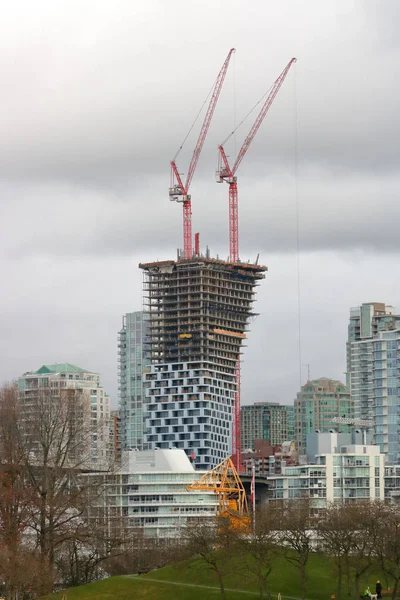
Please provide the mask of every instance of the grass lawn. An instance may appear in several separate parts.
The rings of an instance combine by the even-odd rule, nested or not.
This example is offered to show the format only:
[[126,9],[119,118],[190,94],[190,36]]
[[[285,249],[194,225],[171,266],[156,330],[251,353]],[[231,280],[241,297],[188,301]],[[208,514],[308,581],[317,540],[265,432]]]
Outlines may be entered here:
[[[140,577],[113,577],[100,582],[69,589],[65,594],[68,600],[143,600],[158,600],[172,598],[176,600],[187,600],[218,599],[220,595],[219,591],[200,586],[219,587],[213,572],[180,564],[159,569]],[[307,571],[308,575],[307,600],[329,600],[332,593],[336,592],[336,580],[332,563],[321,555],[315,554],[310,557]],[[282,557],[276,564],[269,580],[272,594],[281,593],[283,600],[290,597],[297,598],[301,597],[299,571]],[[247,598],[257,598],[258,587],[252,576],[239,570],[240,556],[239,561],[225,577],[226,596],[228,600],[243,600]],[[361,580],[360,592],[368,583],[374,590],[376,579],[380,578],[385,588],[384,578],[376,574],[370,574]],[[46,600],[62,599],[62,593],[47,596]],[[352,588],[349,598],[354,598],[354,593]]]
[[[150,581],[144,578],[131,577],[113,577],[102,581],[70,589],[64,592],[67,600],[166,600],[172,598],[175,600],[205,600],[203,599],[217,600],[221,597],[219,590],[215,590],[181,585],[175,585]],[[231,592],[227,592],[227,600],[242,600],[246,598],[257,598],[257,595]],[[61,600],[63,593],[59,593],[47,596],[45,600]]]
[[[311,600],[325,598],[329,600],[331,593],[335,592],[336,583],[334,574],[326,558],[316,554],[310,557],[308,568],[308,595]],[[276,595],[280,593],[284,596],[301,597],[301,587],[299,573],[295,566],[282,558],[277,561],[269,579],[271,592]],[[212,572],[185,567],[178,565],[165,567],[145,576],[155,579],[193,583],[214,586],[218,585],[216,578]],[[258,588],[253,575],[241,572],[238,566],[235,571],[225,577],[227,588],[245,590],[257,592]]]

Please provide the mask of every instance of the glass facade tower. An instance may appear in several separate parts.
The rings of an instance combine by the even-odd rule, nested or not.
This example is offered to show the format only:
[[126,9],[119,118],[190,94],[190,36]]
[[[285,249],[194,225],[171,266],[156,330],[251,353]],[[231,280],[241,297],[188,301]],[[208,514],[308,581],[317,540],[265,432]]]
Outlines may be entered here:
[[379,445],[389,464],[400,464],[400,322],[400,315],[396,315],[394,308],[383,303],[367,303],[351,309],[347,345],[347,367],[348,385],[355,403],[355,418],[366,419],[373,421],[374,442]]
[[[333,380],[326,378],[321,378],[310,381],[303,385],[294,402],[295,410],[296,443],[299,453],[303,455],[307,454],[307,435],[317,430],[322,432],[326,432],[335,428],[334,417],[354,418],[353,401],[344,384],[339,381]],[[340,429],[342,433],[350,431],[350,425],[341,425]]]
[[124,314],[121,329],[118,336],[118,369],[121,449],[125,450],[137,448],[141,450],[144,448],[143,443],[144,418],[143,403],[144,399],[143,382],[143,376],[149,368],[149,356],[146,344],[148,333],[148,313],[140,311]]

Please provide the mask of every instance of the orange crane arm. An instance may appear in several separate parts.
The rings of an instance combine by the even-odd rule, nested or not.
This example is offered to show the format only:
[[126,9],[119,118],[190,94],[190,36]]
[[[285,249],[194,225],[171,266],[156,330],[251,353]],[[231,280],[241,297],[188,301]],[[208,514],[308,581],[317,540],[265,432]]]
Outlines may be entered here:
[[219,501],[220,511],[227,510],[233,501],[236,506],[236,510],[241,517],[248,513],[247,499],[244,487],[230,457],[228,458],[211,470],[202,475],[196,482],[190,484],[186,487],[187,491],[212,491],[219,496]]

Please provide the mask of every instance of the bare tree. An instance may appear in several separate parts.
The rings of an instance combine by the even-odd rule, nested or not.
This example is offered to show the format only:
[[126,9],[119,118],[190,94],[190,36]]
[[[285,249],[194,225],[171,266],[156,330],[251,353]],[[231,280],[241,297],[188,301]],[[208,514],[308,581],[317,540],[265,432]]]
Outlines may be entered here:
[[336,599],[341,600],[344,575],[347,576],[348,590],[350,594],[350,581],[349,562],[352,546],[352,539],[348,532],[352,529],[352,524],[349,523],[347,505],[336,502],[328,506],[324,516],[317,521],[316,525],[319,541],[319,547],[326,556],[333,561],[335,568],[337,579]]
[[[85,527],[85,516],[94,497],[101,493],[92,480],[86,480],[82,475],[82,471],[90,466],[90,454],[92,434],[89,399],[81,389],[71,389],[57,390],[55,395],[47,388],[43,390],[37,390],[21,408],[21,434],[29,451],[25,454],[25,472],[33,497],[31,506],[30,525],[35,534],[42,564],[47,566],[55,577],[54,569],[57,550],[64,544],[79,539]],[[40,591],[49,592],[51,587],[47,578]]]
[[375,548],[379,561],[380,566],[384,572],[386,576],[391,578],[393,582],[392,598],[396,599],[400,581],[400,509],[399,505],[391,504],[390,505],[380,504],[380,509],[377,523],[376,540],[376,544]]
[[353,575],[354,581],[354,596],[356,600],[359,600],[360,594],[360,580],[371,568],[376,560],[376,551],[378,523],[380,504],[369,501],[359,501],[345,504],[343,508],[343,514],[351,544],[349,553],[344,557]]
[[307,585],[307,564],[313,548],[313,527],[315,526],[310,517],[310,503],[309,499],[290,500],[284,504],[279,514],[279,521],[277,518],[277,526],[279,522],[280,536],[280,540],[285,550],[285,558],[299,569],[301,579],[302,593],[302,600],[305,600]]
[[189,563],[191,568],[208,570],[213,572],[217,578],[222,600],[226,598],[224,579],[227,574],[231,572],[232,568],[232,559],[234,555],[239,535],[233,526],[229,518],[220,518],[215,523],[208,520],[190,524],[186,527],[184,535],[185,549],[187,555],[190,561]]
[[[105,490],[105,476],[89,477],[84,472],[91,467],[91,442],[94,431],[91,421],[89,397],[82,390],[70,388],[53,390],[49,388],[26,390],[20,395],[15,384],[0,388],[0,539],[2,546],[0,561],[0,578],[7,583],[6,596],[11,600],[22,593],[30,581],[38,592],[51,592],[57,576],[56,569],[63,564],[62,558],[69,554],[74,557],[75,574],[80,571],[75,581],[86,579],[95,573],[98,564],[107,558],[121,540],[103,519],[101,526],[91,519],[92,508]],[[97,422],[96,428],[104,425]],[[34,547],[38,552],[32,553]]]
[[8,548],[2,547],[0,555],[0,576],[3,583],[0,587],[2,596],[9,600],[23,599],[30,590],[37,590],[40,583],[45,578],[46,574],[40,571],[41,564],[30,548],[28,548],[21,544],[18,549],[11,552]]
[[279,541],[279,533],[276,528],[276,510],[272,507],[258,510],[255,517],[255,526],[251,535],[244,536],[239,540],[239,544],[240,555],[243,561],[243,567],[246,573],[252,573],[258,581],[260,597],[260,599],[264,598],[264,592],[269,600],[271,597],[268,581],[270,575],[277,558],[280,554]]
[[105,572],[103,567],[106,562],[122,555],[126,552],[124,545],[124,532],[120,526],[114,527],[106,523],[86,521],[82,527],[75,529],[75,535],[64,542],[60,547],[56,556],[56,564],[59,572],[62,576],[63,583],[68,586],[77,586],[97,580],[103,576]]
[[173,563],[184,561],[187,557],[187,552],[184,544],[179,537],[163,539],[148,537],[144,534],[143,528],[134,528],[126,527],[124,535],[124,540],[120,551],[112,552],[109,558],[104,563],[106,571],[111,575],[131,574],[135,573],[140,574],[147,573],[153,569],[160,568]]
[[25,448],[20,436],[19,423],[20,415],[18,403],[18,393],[15,385],[9,384],[0,389],[0,537],[2,549],[0,560],[0,577],[5,583],[5,596],[12,600],[22,593],[29,581],[33,582],[38,571],[35,557],[30,556],[30,552],[23,536],[30,522],[31,511],[33,496],[30,486],[26,484],[25,471]]

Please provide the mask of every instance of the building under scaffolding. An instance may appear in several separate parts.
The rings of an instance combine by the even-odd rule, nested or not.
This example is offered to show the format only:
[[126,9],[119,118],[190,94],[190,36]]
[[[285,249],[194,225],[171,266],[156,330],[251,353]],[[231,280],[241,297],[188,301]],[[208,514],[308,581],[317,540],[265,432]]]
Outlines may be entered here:
[[167,261],[139,264],[144,272],[144,307],[149,313],[149,346],[151,369],[145,376],[147,411],[147,440],[152,447],[167,448],[173,447],[182,448],[188,453],[196,455],[196,461],[202,469],[215,466],[228,455],[235,390],[235,371],[250,319],[256,315],[252,310],[257,283],[262,279],[267,268],[257,264],[235,263],[197,256],[189,260]]

